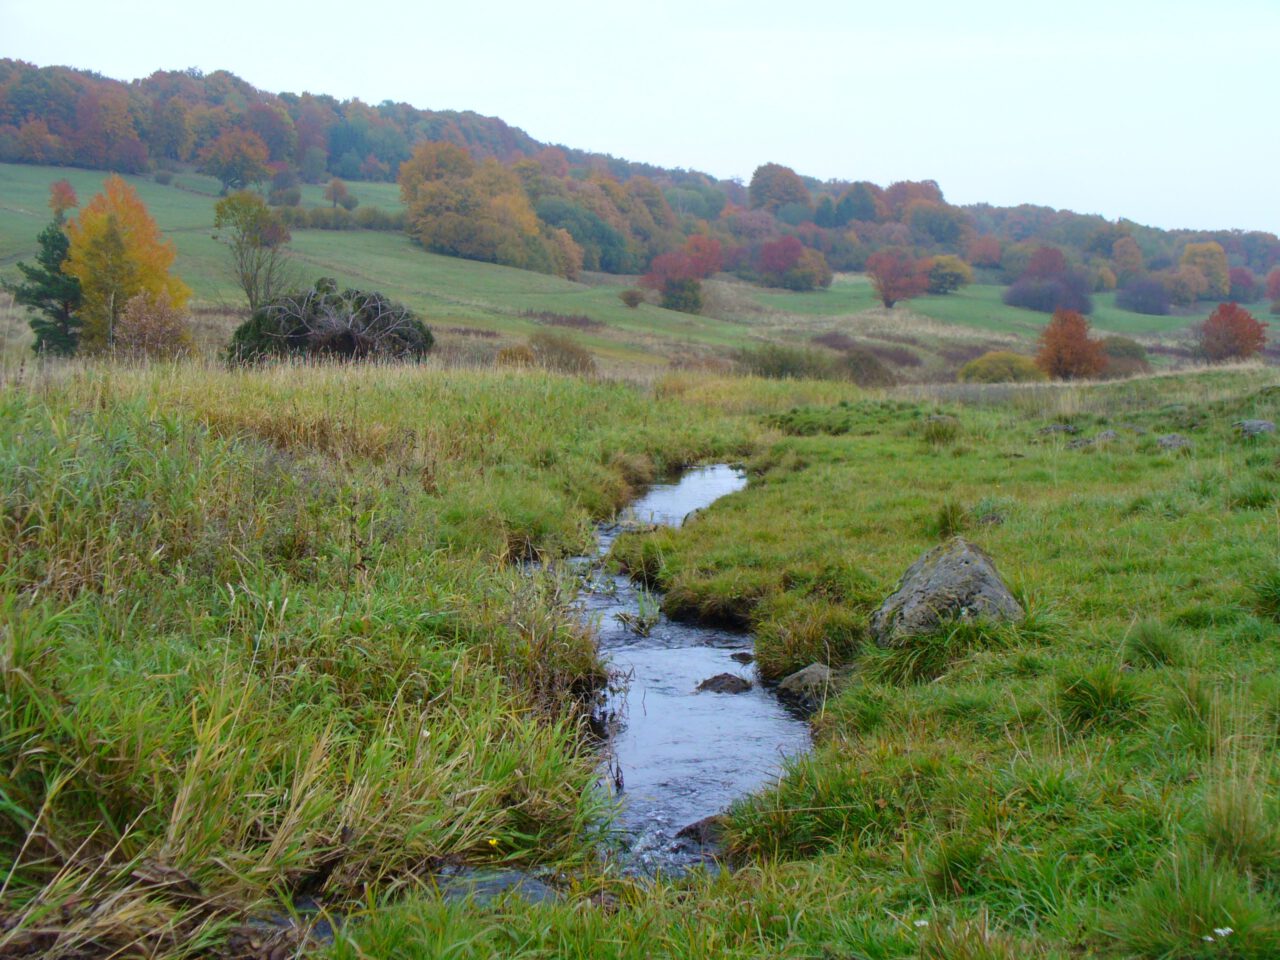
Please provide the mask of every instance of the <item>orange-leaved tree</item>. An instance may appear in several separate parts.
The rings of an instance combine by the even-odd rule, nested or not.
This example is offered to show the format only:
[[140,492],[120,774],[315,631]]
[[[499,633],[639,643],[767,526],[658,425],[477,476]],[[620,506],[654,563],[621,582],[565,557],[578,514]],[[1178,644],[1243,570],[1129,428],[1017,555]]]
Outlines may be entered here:
[[69,249],[63,271],[79,280],[82,294],[79,316],[82,321],[81,347],[88,352],[103,351],[113,346],[114,328],[130,299],[141,293],[156,301],[164,293],[173,309],[182,309],[190,295],[189,287],[169,272],[176,254],[172,244],[162,239],[160,231],[134,189],[116,175],[107,178],[102,192],[94,196],[68,225]]
[[1266,330],[1267,324],[1254,318],[1251,313],[1233,302],[1220,304],[1204,322],[1196,327],[1194,332],[1200,354],[1211,362],[1248,358],[1261,351],[1266,343]]
[[873,254],[867,259],[866,271],[872,282],[878,297],[886,308],[892,308],[896,302],[917,297],[928,289],[930,260],[917,260],[903,250],[885,250]]
[[1087,378],[1102,372],[1107,362],[1102,343],[1089,337],[1089,322],[1079,313],[1072,310],[1060,309],[1053,314],[1050,322],[1042,332],[1040,338],[1040,348],[1035,360],[1037,366],[1052,378],[1067,380]]
[[50,185],[49,205],[54,214],[55,221],[59,224],[64,223],[67,211],[78,206],[79,200],[73,187],[67,179],[60,179]]

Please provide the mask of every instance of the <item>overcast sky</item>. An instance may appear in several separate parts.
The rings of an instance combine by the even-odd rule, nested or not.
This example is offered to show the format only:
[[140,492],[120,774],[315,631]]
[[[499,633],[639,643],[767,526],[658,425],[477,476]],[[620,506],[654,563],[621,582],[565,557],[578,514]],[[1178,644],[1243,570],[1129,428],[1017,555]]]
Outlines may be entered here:
[[951,202],[1037,203],[1168,227],[1232,227],[1280,231],[1279,0],[1086,0],[1048,4],[1030,0],[982,0],[883,4],[722,0],[612,4],[594,0],[312,3],[303,5],[235,0],[189,8],[144,0],[0,0],[0,56],[91,69],[114,78],[135,79],[158,69],[228,69],[263,89],[407,102],[422,108],[471,110],[500,117],[541,140],[746,180],[757,165],[773,160],[822,179],[936,179]]

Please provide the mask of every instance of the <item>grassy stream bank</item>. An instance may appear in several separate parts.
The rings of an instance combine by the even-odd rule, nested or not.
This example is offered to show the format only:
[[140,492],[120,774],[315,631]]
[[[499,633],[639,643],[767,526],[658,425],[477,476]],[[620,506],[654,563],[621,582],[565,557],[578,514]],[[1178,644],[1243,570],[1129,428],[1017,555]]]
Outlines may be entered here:
[[[1273,761],[1280,724],[1280,443],[1241,438],[1235,421],[1280,414],[1273,371],[1229,371],[1098,386],[1006,390],[948,397],[861,394],[849,385],[670,376],[644,388],[527,372],[417,368],[283,368],[245,372],[188,366],[58,368],[0,388],[0,850],[0,955],[292,955],[297,937],[245,926],[254,909],[311,896],[353,918],[329,953],[339,957],[1270,957],[1280,954],[1280,774]],[[754,482],[681,529],[624,537],[614,559],[663,589],[670,613],[752,625],[763,675],[776,677],[818,658],[838,666],[840,690],[816,720],[819,745],[771,790],[736,806],[727,829],[737,871],[642,887],[617,878],[589,856],[605,818],[571,700],[600,675],[590,636],[569,610],[570,583],[517,571],[513,559],[581,550],[598,520],[671,469],[711,458],[746,459]],[[902,650],[881,651],[866,641],[866,618],[916,555],[954,533],[986,547],[1032,614],[1019,629],[945,631]],[[439,900],[420,882],[448,863],[550,865],[566,878],[559,904],[501,901],[482,908]],[[1166,451],[1157,439],[1175,432],[1191,445]]]

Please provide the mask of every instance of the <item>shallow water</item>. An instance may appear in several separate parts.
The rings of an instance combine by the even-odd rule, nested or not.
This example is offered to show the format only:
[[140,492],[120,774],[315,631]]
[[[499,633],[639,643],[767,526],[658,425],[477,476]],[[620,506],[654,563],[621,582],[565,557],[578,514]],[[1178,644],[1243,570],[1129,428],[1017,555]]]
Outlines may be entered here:
[[[679,526],[688,514],[746,486],[743,473],[722,465],[689,471],[678,483],[656,486],[632,506],[619,524],[601,528],[597,556],[581,560],[590,570],[581,598],[586,616],[597,622],[601,655],[621,679],[620,689],[610,694],[604,709],[611,731],[605,780],[621,801],[617,824],[625,850],[624,859],[630,872],[677,872],[703,860],[706,852],[675,834],[692,822],[723,811],[734,800],[773,781],[786,757],[807,750],[810,742],[807,722],[759,685],[752,666],[734,662],[730,654],[752,650],[751,635],[732,630],[674,622],[659,613],[647,635],[640,635],[626,620],[639,614],[654,615],[659,599],[623,576],[609,574],[598,566],[620,530],[635,522]],[[739,695],[696,691],[699,682],[721,673],[732,673],[753,681],[753,689]]]

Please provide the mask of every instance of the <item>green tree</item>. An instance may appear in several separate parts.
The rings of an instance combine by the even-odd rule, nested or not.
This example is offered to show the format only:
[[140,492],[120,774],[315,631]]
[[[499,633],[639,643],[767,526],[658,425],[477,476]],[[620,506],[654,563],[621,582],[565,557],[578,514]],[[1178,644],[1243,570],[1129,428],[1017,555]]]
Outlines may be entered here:
[[35,336],[33,348],[36,352],[70,356],[78,349],[81,322],[76,315],[82,301],[79,280],[63,272],[62,265],[68,254],[69,240],[57,220],[47,226],[38,236],[38,250],[34,266],[19,261],[16,266],[26,280],[15,284],[6,283],[3,288],[32,313],[29,323]]
[[285,248],[291,238],[289,231],[280,218],[257,194],[240,191],[219,201],[215,208],[216,237],[227,244],[234,278],[245,294],[250,310],[255,311],[263,304],[280,294],[289,284],[289,260]]

